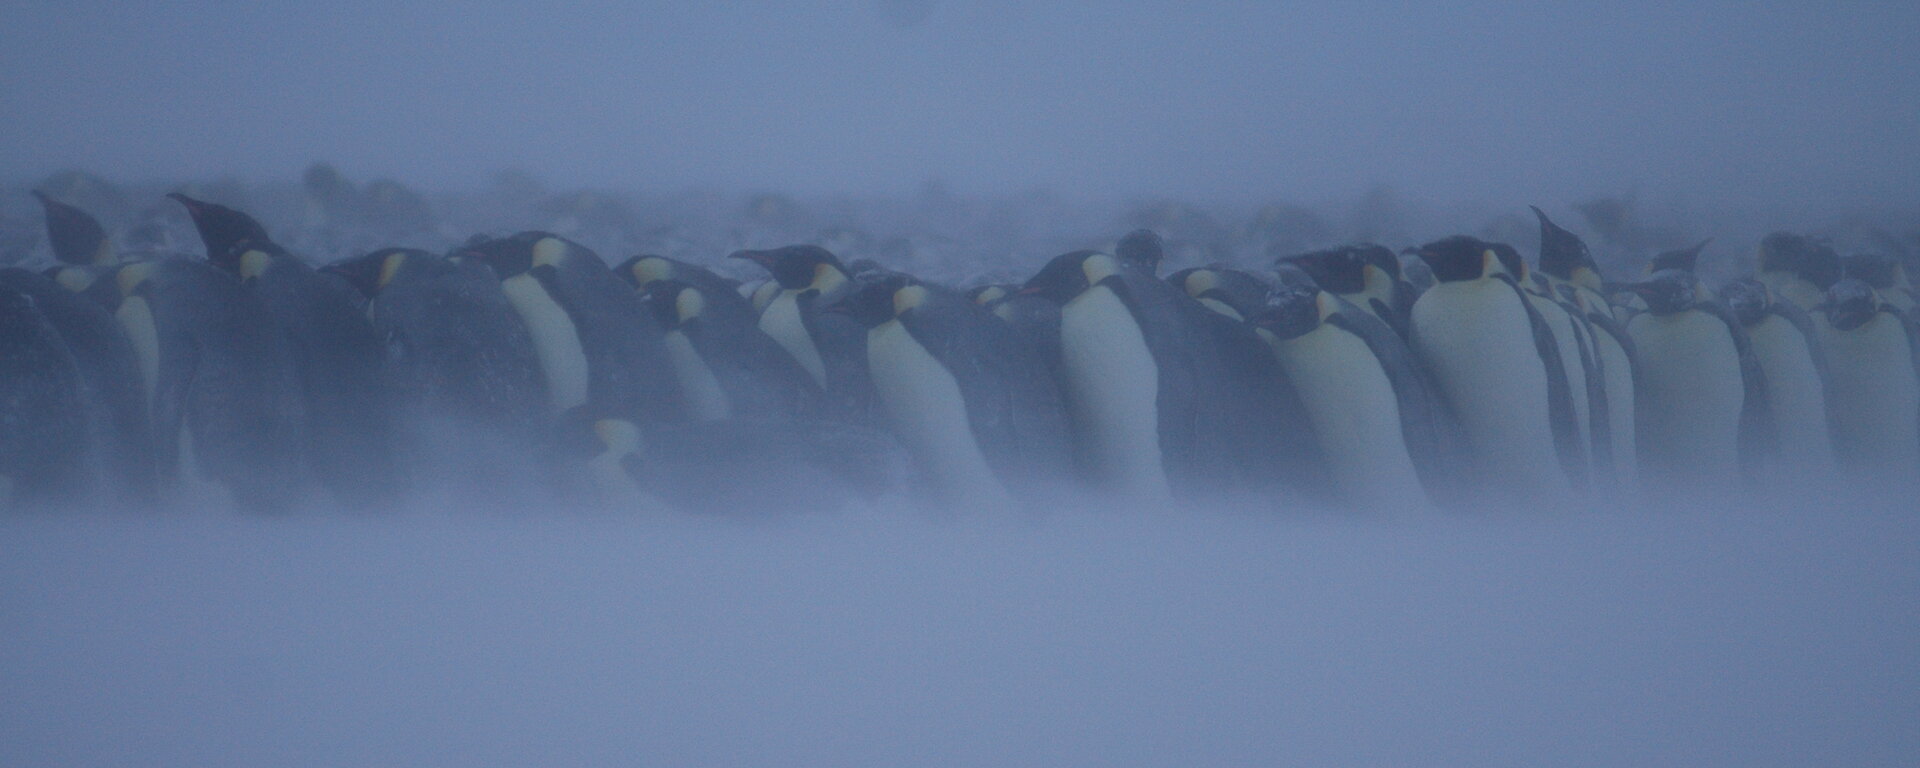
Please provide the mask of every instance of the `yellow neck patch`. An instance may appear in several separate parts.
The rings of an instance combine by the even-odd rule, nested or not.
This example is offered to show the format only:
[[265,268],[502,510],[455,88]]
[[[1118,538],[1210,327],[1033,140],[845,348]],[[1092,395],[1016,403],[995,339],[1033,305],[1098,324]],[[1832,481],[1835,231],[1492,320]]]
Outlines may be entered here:
[[552,266],[558,266],[567,253],[567,244],[558,238],[548,237],[540,240],[534,244],[532,262],[533,266],[547,265]]
[[653,281],[670,278],[672,272],[672,264],[664,259],[660,258],[644,258],[637,261],[631,266],[630,271],[638,287],[644,287]]
[[644,447],[644,440],[638,427],[630,421],[619,419],[601,419],[594,422],[593,428],[608,454],[617,455],[638,454]]
[[257,278],[267,270],[271,264],[272,258],[269,254],[256,250],[247,250],[239,259],[240,273],[243,280]]
[[97,265],[111,265],[119,261],[110,241],[103,239],[98,247],[90,258],[90,263]]
[[699,290],[692,288],[687,288],[680,291],[675,299],[675,309],[680,322],[684,323],[700,315],[704,309],[705,300],[703,295]]
[[377,288],[384,289],[402,267],[407,256],[405,252],[396,252],[386,257],[383,261],[377,283]]
[[1105,254],[1095,254],[1083,260],[1081,268],[1089,286],[1096,284],[1118,273],[1118,265],[1112,257]]
[[122,296],[132,296],[139,286],[149,278],[152,270],[152,265],[147,263],[134,263],[121,268],[116,275],[116,282]]
[[896,291],[892,298],[894,316],[898,317],[907,311],[923,304],[927,298],[927,291],[923,286],[915,285],[909,285]]
[[992,286],[980,291],[975,297],[976,304],[985,305],[998,301],[1006,297],[1007,293],[1004,288],[997,286]]
[[845,283],[848,279],[841,271],[830,264],[822,263],[815,266],[815,277],[808,287],[818,290],[822,293],[828,293]]
[[95,275],[88,270],[72,267],[62,267],[56,271],[54,277],[55,281],[71,292],[79,293],[91,286],[95,279]]
[[1219,282],[1217,273],[1206,269],[1200,269],[1189,273],[1184,282],[1185,291],[1190,297],[1198,298],[1203,294],[1218,287]]

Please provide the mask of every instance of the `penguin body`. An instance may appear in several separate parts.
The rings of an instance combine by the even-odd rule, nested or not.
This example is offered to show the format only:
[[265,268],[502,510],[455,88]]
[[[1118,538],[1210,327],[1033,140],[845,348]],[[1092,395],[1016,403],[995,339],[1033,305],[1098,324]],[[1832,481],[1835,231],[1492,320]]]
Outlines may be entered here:
[[865,280],[829,311],[844,312],[868,329],[868,366],[877,398],[899,438],[949,501],[997,509],[1014,506],[1011,492],[1025,498],[1045,484],[1062,481],[1071,449],[1063,402],[1038,354],[1015,338],[1010,329],[960,294],[901,275],[883,275]]
[[243,289],[256,296],[287,340],[303,401],[305,454],[314,478],[339,501],[363,507],[391,500],[402,491],[405,473],[394,444],[392,395],[383,370],[385,347],[350,288],[330,276],[323,275],[273,242],[257,222],[242,212],[175,194],[200,230],[210,263],[237,276]]
[[469,252],[493,269],[507,297],[526,323],[547,381],[551,403],[557,412],[587,404],[607,418],[630,418],[641,427],[682,419],[685,415],[677,383],[668,360],[663,330],[629,287],[621,282],[593,251],[551,233],[532,231],[470,245]]
[[710,291],[671,277],[649,280],[641,290],[643,300],[665,332],[664,343],[691,416],[698,421],[737,419],[775,420],[819,418],[824,410],[824,394],[798,362],[756,326],[752,309],[730,289],[717,285]]
[[1644,482],[1670,487],[1692,481],[1733,485],[1744,476],[1753,477],[1771,439],[1764,430],[1768,408],[1764,376],[1742,326],[1722,306],[1694,294],[1695,278],[1680,270],[1663,270],[1635,288],[1646,300],[1650,310],[1635,316],[1627,324],[1639,357],[1636,431]]
[[0,283],[0,509],[77,501],[87,489],[89,458],[89,430],[83,380],[78,367],[55,328],[42,316],[31,296]]
[[1298,391],[1320,446],[1337,495],[1346,502],[1373,511],[1404,512],[1427,504],[1426,484],[1444,482],[1437,417],[1426,384],[1403,340],[1374,315],[1308,283],[1281,289],[1251,319]]
[[818,246],[798,245],[763,251],[738,251],[729,257],[752,260],[769,271],[778,290],[768,297],[756,325],[798,361],[825,393],[831,417],[854,424],[871,424],[874,406],[872,384],[866,369],[866,331],[847,316],[821,312],[823,307],[840,301],[853,286],[838,257]]
[[1828,477],[1836,467],[1828,421],[1825,383],[1828,367],[1812,319],[1794,304],[1774,296],[1764,284],[1751,278],[1730,282],[1718,292],[1748,335],[1750,347],[1766,381],[1770,419],[1777,440],[1778,470],[1769,472],[1769,479],[1778,481],[1782,472],[1798,477]]
[[1589,248],[1577,235],[1556,225],[1537,207],[1531,207],[1540,224],[1541,245],[1537,278],[1543,283],[1539,294],[1556,300],[1579,323],[1588,356],[1586,371],[1589,403],[1603,403],[1602,409],[1588,408],[1590,458],[1601,483],[1610,482],[1623,496],[1634,493],[1638,464],[1635,438],[1634,345],[1623,324],[1617,319],[1603,293],[1605,285]]
[[1816,326],[1829,363],[1828,402],[1836,454],[1846,469],[1883,481],[1910,484],[1920,464],[1920,328],[1886,302],[1865,282],[1852,278],[1836,281],[1823,304]]
[[235,277],[204,262],[180,259],[122,264],[100,277],[87,292],[112,310],[134,344],[144,372],[152,371],[148,384],[156,465],[162,478],[190,486],[209,481],[225,491],[242,511],[284,512],[298,500],[311,478],[303,455],[305,418],[298,373],[286,338],[258,297],[243,288]]
[[157,500],[158,480],[152,457],[153,450],[145,383],[134,345],[113,315],[96,303],[65,288],[46,276],[18,269],[0,269],[0,286],[19,292],[29,298],[45,322],[53,328],[72,357],[81,380],[92,453],[112,492],[108,497],[124,503],[147,504]]
[[1470,238],[1454,237],[1424,245],[1419,253],[1434,271],[1437,283],[1416,301],[1409,323],[1411,345],[1459,425],[1479,485],[1519,497],[1543,493],[1564,497],[1572,489],[1581,459],[1570,394],[1559,357],[1559,347],[1542,318],[1518,288],[1490,244]]

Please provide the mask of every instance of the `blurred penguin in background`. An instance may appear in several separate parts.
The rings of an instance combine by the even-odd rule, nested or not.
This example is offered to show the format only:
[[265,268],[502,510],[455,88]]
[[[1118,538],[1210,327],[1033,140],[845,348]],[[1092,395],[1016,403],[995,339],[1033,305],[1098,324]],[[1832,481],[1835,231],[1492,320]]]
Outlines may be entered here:
[[1887,301],[1868,283],[1852,277],[1835,282],[1818,308],[1815,325],[1829,364],[1828,404],[1835,451],[1844,469],[1879,486],[1892,485],[1911,490],[1920,476],[1920,326]]

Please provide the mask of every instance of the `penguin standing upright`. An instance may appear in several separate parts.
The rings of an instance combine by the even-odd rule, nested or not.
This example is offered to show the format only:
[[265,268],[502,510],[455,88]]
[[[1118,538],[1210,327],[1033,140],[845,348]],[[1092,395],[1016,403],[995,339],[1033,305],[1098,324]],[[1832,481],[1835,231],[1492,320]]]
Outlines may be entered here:
[[1901,314],[1864,281],[1848,277],[1834,283],[1821,305],[1816,326],[1829,363],[1828,401],[1835,451],[1844,468],[1883,483],[1911,484],[1920,468],[1920,332],[1912,318]]
[[80,208],[57,201],[41,191],[36,190],[32,193],[42,205],[50,244],[57,260],[68,265],[103,267],[118,263],[119,259],[104,229],[97,219]]
[[1635,353],[1632,341],[1605,298],[1605,286],[1596,263],[1586,244],[1574,233],[1556,225],[1537,206],[1532,208],[1540,224],[1539,278],[1543,279],[1549,291],[1567,305],[1584,324],[1596,377],[1588,382],[1600,390],[1594,398],[1604,400],[1604,411],[1590,414],[1596,466],[1611,468],[1613,481],[1622,492],[1631,494],[1636,484],[1637,450],[1635,439],[1634,363]]
[[1593,351],[1592,329],[1577,308],[1558,295],[1550,282],[1533,273],[1519,252],[1509,244],[1495,243],[1493,247],[1529,303],[1545,322],[1555,339],[1570,394],[1581,461],[1580,473],[1575,476],[1575,485],[1592,488],[1603,494],[1610,494],[1614,487],[1611,427],[1603,373]]
[[1520,290],[1492,244],[1462,235],[1422,245],[1419,254],[1432,270],[1437,283],[1417,299],[1409,319],[1410,344],[1460,428],[1477,485],[1497,495],[1534,499],[1564,497],[1572,491],[1583,462],[1570,394],[1557,343],[1545,321]]
[[0,283],[0,512],[19,506],[76,501],[86,489],[89,441],[83,381],[78,367],[57,332],[36,309],[32,297]]
[[1643,484],[1668,491],[1691,482],[1731,485],[1745,477],[1754,478],[1772,443],[1765,377],[1743,327],[1721,304],[1698,296],[1696,277],[1682,270],[1660,270],[1632,289],[1646,301],[1649,310],[1633,317],[1627,325],[1639,356],[1636,424]]
[[1063,402],[1038,355],[1015,337],[1009,328],[958,293],[899,275],[884,275],[862,281],[828,312],[844,312],[868,329],[867,356],[876,396],[892,428],[943,498],[951,505],[1003,509],[1064,478],[1071,449]]
[[1836,467],[1828,421],[1825,381],[1828,371],[1812,319],[1791,302],[1776,298],[1763,282],[1748,277],[1723,286],[1718,294],[1749,337],[1749,344],[1766,382],[1770,420],[1775,434],[1778,465],[1767,473],[1770,480],[1830,477]]
[[404,471],[394,446],[392,397],[383,372],[385,346],[366,315],[357,309],[351,289],[320,273],[276,244],[257,221],[243,212],[176,193],[168,196],[185,206],[205,244],[208,263],[237,276],[246,291],[258,297],[287,339],[299,379],[307,425],[302,432],[313,477],[339,501],[363,507],[394,499],[404,485]]
[[1418,293],[1403,277],[1400,263],[1391,250],[1377,244],[1361,243],[1285,257],[1279,260],[1304,270],[1319,287],[1375,315],[1404,338],[1408,334],[1409,316]]
[[111,268],[84,291],[115,315],[134,345],[148,396],[156,467],[163,481],[187,486],[210,481],[226,492],[238,508],[252,512],[284,512],[297,502],[311,480],[303,456],[305,419],[298,376],[287,340],[259,298],[244,289],[234,277],[202,261],[170,260],[124,263]]
[[616,277],[597,254],[583,246],[547,232],[531,231],[469,245],[465,253],[489,266],[501,282],[502,290],[525,322],[533,338],[555,414],[588,404],[595,413],[634,420],[641,428],[685,419],[682,399],[667,358],[663,331],[636,294]]
[[1830,247],[1801,235],[1778,231],[1764,237],[1759,247],[1757,277],[1777,296],[1792,302],[1804,311],[1811,312],[1826,299],[1826,292],[1843,274],[1839,257]]
[[1344,502],[1374,511],[1401,512],[1427,504],[1427,486],[1445,484],[1438,416],[1424,377],[1403,340],[1378,317],[1320,289],[1302,273],[1295,279],[1288,279],[1248,320],[1266,341],[1299,392],[1323,453],[1337,494]]
[[388,347],[388,377],[393,380],[414,461],[446,477],[473,477],[493,495],[531,471],[524,458],[525,448],[543,438],[547,420],[545,384],[530,335],[488,269],[480,264],[456,264],[440,256],[414,249],[386,248],[325,267],[321,271],[342,277],[369,300],[368,317]]
[[826,394],[832,417],[858,424],[873,422],[873,387],[866,369],[865,330],[845,315],[823,313],[820,309],[843,298],[853,286],[844,267],[833,253],[813,245],[795,245],[769,250],[742,250],[729,255],[757,263],[768,271],[778,289],[763,307],[756,325],[797,360]]

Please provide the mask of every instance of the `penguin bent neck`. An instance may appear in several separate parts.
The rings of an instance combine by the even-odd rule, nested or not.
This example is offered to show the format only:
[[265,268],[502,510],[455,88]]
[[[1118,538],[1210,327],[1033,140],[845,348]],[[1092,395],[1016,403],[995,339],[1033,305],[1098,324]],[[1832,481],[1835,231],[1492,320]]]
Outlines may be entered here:
[[501,281],[501,288],[511,304],[525,322],[534,343],[535,351],[547,383],[551,408],[557,413],[586,403],[588,399],[589,364],[573,321],[564,308],[555,302],[544,286],[531,273],[522,273]]
[[1070,393],[1075,430],[1097,481],[1112,490],[1153,502],[1170,499],[1159,439],[1158,399],[1159,369],[1140,326],[1125,302],[1107,285],[1097,283],[1066,303],[1061,312],[1061,355]]
[[824,362],[803,320],[798,299],[800,291],[782,290],[767,304],[758,321],[758,327],[774,340],[800,363],[818,386],[826,387],[826,375]]
[[1011,499],[990,468],[973,433],[960,386],[950,372],[918,342],[898,319],[889,320],[867,331],[869,370],[876,392],[896,433],[930,476],[941,494],[953,503],[994,508],[1010,507]]
[[731,417],[730,399],[711,368],[682,330],[675,329],[665,332],[664,341],[669,361],[691,413],[697,421],[719,421]]
[[1549,415],[1549,386],[1545,365],[1536,348],[1530,319],[1520,293],[1502,279],[1486,276],[1474,279],[1442,282],[1429,289],[1413,307],[1416,350],[1457,415],[1485,479],[1503,485],[1514,479],[1522,491],[1569,492],[1571,484],[1560,465]]
[[1636,434],[1643,460],[1643,472],[1732,482],[1738,477],[1740,419],[1746,393],[1738,351],[1726,323],[1714,315],[1693,308],[1663,316],[1648,312],[1636,316],[1628,326],[1639,355],[1640,396],[1636,400]]
[[1325,321],[1314,330],[1292,339],[1280,339],[1263,329],[1262,333],[1304,404],[1309,419],[1325,453],[1334,482],[1344,498],[1369,509],[1396,510],[1425,502],[1424,492],[1405,441],[1397,396],[1383,366],[1362,338]]

